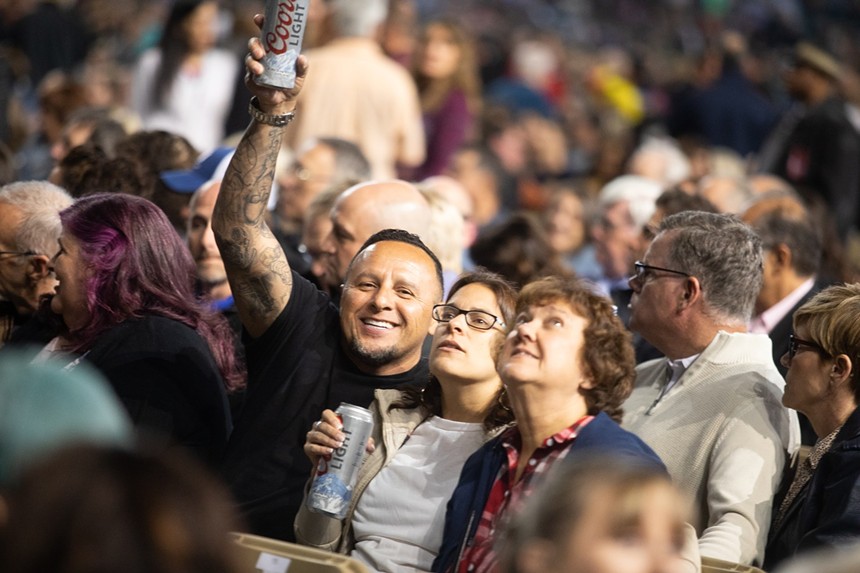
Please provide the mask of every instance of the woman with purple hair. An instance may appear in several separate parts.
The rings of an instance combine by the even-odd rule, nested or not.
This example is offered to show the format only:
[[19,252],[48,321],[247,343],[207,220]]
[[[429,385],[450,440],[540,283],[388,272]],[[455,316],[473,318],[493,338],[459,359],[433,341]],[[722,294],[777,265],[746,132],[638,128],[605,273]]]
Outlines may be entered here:
[[60,213],[62,228],[58,251],[52,262],[58,283],[49,307],[63,319],[61,333],[48,344],[42,353],[67,357],[69,369],[85,360],[105,374],[140,431],[147,438],[188,447],[210,463],[218,460],[232,429],[226,392],[243,385],[243,373],[237,366],[229,328],[225,321],[197,300],[194,289],[195,266],[188,251],[164,214],[152,202],[131,195],[102,193],[84,197]]

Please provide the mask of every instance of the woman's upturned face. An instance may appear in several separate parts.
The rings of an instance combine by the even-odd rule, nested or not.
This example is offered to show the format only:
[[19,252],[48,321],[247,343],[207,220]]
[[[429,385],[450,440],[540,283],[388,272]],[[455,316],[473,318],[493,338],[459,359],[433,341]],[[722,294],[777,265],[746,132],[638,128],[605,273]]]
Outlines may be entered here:
[[86,289],[86,281],[89,276],[80,252],[80,242],[64,230],[58,241],[59,249],[53,260],[53,265],[58,283],[55,289],[55,295],[50,303],[52,311],[62,316],[67,327],[71,330],[79,329],[86,325],[90,316],[87,308]]
[[442,25],[436,24],[428,27],[423,38],[422,57],[420,64],[420,72],[428,78],[437,79],[443,79],[453,75],[457,68],[461,54],[460,49],[456,43],[452,32]]
[[584,380],[582,357],[584,334],[588,321],[573,310],[566,301],[554,301],[541,305],[528,307],[518,314],[506,340],[499,362],[499,372],[503,381],[510,389],[525,384],[537,384],[547,387],[576,384],[571,390],[590,386],[590,381]]
[[683,526],[677,506],[679,498],[668,484],[657,483],[649,486],[642,492],[637,523],[621,528],[612,523],[612,508],[622,502],[612,499],[612,493],[605,491],[591,497],[585,512],[558,552],[555,570],[564,573],[674,573],[685,570],[680,555],[683,542]]
[[[787,352],[782,358],[783,365],[789,367],[786,376],[786,384],[782,401],[785,406],[807,414],[815,411],[834,398],[831,394],[830,375],[834,363],[820,351],[802,342],[798,342],[796,354],[790,359]],[[811,341],[809,332],[805,326],[798,326],[795,332],[795,338],[804,341]]]
[[[436,322],[430,354],[430,371],[443,383],[449,380],[467,382],[498,381],[498,376],[495,369],[495,350],[501,344],[504,328],[498,321],[489,330],[480,330],[468,325],[465,314],[459,314],[448,322]],[[502,313],[494,293],[487,286],[477,283],[472,283],[460,288],[446,303],[464,311],[482,311],[502,320]]]

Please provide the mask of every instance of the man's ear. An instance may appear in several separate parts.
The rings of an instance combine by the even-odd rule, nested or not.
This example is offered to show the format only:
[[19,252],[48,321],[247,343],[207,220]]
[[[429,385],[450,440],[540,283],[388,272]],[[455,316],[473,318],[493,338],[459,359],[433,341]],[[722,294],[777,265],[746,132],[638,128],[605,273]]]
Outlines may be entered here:
[[39,254],[28,257],[26,272],[26,275],[29,282],[36,283],[41,281],[48,277],[51,273],[50,258],[46,255]]
[[697,302],[702,298],[702,289],[698,278],[693,276],[685,278],[682,296],[681,307],[691,306]]
[[792,264],[792,251],[785,243],[780,243],[768,250],[773,254],[773,261],[782,268],[790,268]]

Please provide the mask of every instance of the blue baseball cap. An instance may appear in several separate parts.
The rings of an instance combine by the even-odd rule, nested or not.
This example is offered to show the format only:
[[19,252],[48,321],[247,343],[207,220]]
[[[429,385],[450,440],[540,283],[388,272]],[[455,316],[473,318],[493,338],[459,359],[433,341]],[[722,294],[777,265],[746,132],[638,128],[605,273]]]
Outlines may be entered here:
[[162,172],[160,176],[161,181],[171,190],[178,193],[189,194],[194,192],[204,184],[213,179],[222,177],[236,148],[230,147],[219,147],[197,163],[191,170],[173,170]]

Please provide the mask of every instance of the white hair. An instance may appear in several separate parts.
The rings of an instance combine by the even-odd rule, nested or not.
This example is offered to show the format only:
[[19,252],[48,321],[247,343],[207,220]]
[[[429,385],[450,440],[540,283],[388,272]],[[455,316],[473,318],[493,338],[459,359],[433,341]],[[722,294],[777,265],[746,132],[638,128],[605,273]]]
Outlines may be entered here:
[[614,179],[605,185],[601,190],[598,197],[598,206],[602,210],[622,201],[627,202],[629,213],[635,227],[643,227],[651,218],[656,208],[656,201],[662,192],[662,188],[660,184],[650,179],[635,175],[624,175]]
[[690,161],[674,141],[666,138],[649,137],[634,150],[629,163],[633,166],[638,158],[651,156],[662,168],[657,176],[660,183],[667,188],[682,182],[690,176],[691,170]]
[[73,204],[74,199],[63,189],[47,181],[24,181],[11,183],[0,188],[0,202],[14,206],[22,212],[23,217],[15,237],[15,248],[21,251],[31,251],[38,254],[53,255],[58,249],[57,243],[62,230],[59,212]]
[[388,13],[388,0],[329,0],[328,4],[332,14],[332,20],[338,36],[343,37],[370,37],[374,35],[378,26],[384,22]]

